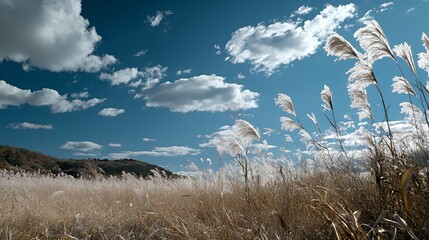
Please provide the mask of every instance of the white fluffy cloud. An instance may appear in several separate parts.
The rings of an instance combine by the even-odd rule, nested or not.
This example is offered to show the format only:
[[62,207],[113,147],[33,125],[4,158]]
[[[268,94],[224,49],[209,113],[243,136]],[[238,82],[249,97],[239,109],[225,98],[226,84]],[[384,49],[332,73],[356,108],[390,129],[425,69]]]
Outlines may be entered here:
[[100,150],[102,147],[102,145],[89,141],[68,141],[60,147],[62,148],[60,149],[66,149],[76,151],[88,152],[96,150]]
[[175,112],[205,111],[220,112],[230,110],[249,109],[258,107],[257,101],[258,93],[248,90],[244,90],[242,85],[224,82],[225,78],[214,75],[202,75],[189,78],[182,78],[173,82],[166,82],[161,84],[157,87],[150,90],[145,97],[147,107],[166,107]]
[[289,64],[296,60],[300,60],[315,53],[329,34],[339,28],[346,19],[354,17],[355,7],[354,3],[335,7],[329,4],[314,18],[303,23],[287,21],[283,22],[276,22],[267,26],[260,24],[256,26],[247,26],[239,29],[233,33],[231,38],[227,43],[225,48],[231,57],[226,58],[233,63],[241,63],[248,62],[252,64],[255,71],[262,71],[269,75],[273,73],[279,66]]
[[147,16],[147,19],[149,23],[152,27],[154,27],[158,26],[165,17],[169,15],[173,14],[173,12],[169,10],[165,11],[157,11],[157,13],[153,16]]
[[28,104],[34,106],[50,106],[53,113],[60,113],[76,111],[86,109],[97,105],[106,100],[104,99],[93,98],[86,101],[78,99],[71,100],[71,101],[67,99],[67,95],[61,95],[55,90],[47,88],[43,88],[42,90],[33,91],[29,90],[24,90],[9,84],[2,80],[0,80],[0,109],[3,109],[9,106],[19,106],[23,104]]
[[37,124],[26,122],[20,122],[18,123],[11,123],[6,126],[7,128],[18,129],[40,129],[49,130],[53,129],[53,126],[50,124],[45,125]]
[[125,111],[124,109],[110,108],[105,108],[98,112],[98,115],[108,117],[115,117],[119,115],[120,114],[125,113]]
[[138,77],[139,72],[137,68],[126,68],[115,72],[111,74],[105,73],[101,73],[100,75],[100,79],[110,81],[111,85],[114,85],[127,84],[133,80]]
[[192,148],[185,146],[171,146],[169,147],[155,147],[153,150],[149,151],[125,151],[117,153],[110,153],[107,157],[111,159],[119,159],[132,158],[138,156],[143,156],[164,157],[186,156],[189,155],[199,155],[201,150]]
[[35,67],[52,71],[78,71],[95,72],[107,66],[116,62],[116,58],[110,55],[98,56],[92,54],[96,45],[101,39],[94,27],[90,27],[89,21],[81,16],[81,0],[39,0],[35,1],[17,0],[12,1],[0,1],[0,61],[6,60],[18,62],[23,64],[24,69],[28,70]]

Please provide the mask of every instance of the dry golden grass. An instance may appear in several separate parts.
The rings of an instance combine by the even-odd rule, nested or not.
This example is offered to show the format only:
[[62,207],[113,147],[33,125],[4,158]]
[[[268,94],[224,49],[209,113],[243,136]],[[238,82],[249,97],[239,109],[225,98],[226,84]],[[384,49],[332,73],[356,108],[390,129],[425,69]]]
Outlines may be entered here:
[[[0,212],[0,238],[5,239],[330,239],[335,238],[336,234],[332,224],[335,212],[345,215],[360,210],[361,216],[357,221],[364,237],[371,237],[371,227],[383,211],[375,185],[368,178],[362,177],[341,176],[333,177],[321,172],[296,179],[280,178],[262,185],[255,181],[251,181],[248,188],[250,198],[246,199],[246,189],[244,183],[238,180],[230,181],[223,179],[222,192],[217,181],[212,179],[200,180],[185,179],[173,180],[156,179],[148,180],[137,179],[131,176],[121,179],[112,178],[108,179],[88,180],[59,177],[5,173],[0,176],[1,207]],[[423,239],[429,231],[427,227],[413,230]],[[398,231],[398,236],[407,237],[406,233]],[[392,213],[382,216],[392,219]],[[426,208],[422,214],[428,214]],[[332,207],[328,212],[327,206]]]

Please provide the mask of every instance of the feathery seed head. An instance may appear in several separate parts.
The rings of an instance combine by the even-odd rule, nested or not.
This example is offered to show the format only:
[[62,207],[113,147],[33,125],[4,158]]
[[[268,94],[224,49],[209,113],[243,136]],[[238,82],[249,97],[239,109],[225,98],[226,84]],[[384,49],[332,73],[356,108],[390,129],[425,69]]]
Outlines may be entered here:
[[395,60],[392,50],[390,49],[388,41],[385,35],[378,22],[374,20],[365,22],[365,26],[359,29],[355,32],[354,36],[358,41],[360,45],[365,51],[368,57],[369,62],[372,63],[376,61],[385,57],[389,57]]
[[323,109],[329,110],[333,110],[332,95],[332,94],[329,87],[325,85],[324,84],[324,88],[321,93],[321,98],[322,100],[325,104],[322,105]]
[[344,60],[352,58],[359,59],[361,55],[350,43],[341,36],[335,33],[328,38],[324,48],[328,55],[334,56],[338,57],[339,60]]
[[427,35],[425,34],[427,33],[423,33],[422,36],[423,45],[426,49],[426,51],[429,51],[429,39]]
[[366,91],[366,89],[358,89],[360,88],[354,89],[350,89],[349,87],[349,95],[351,99],[351,103],[350,107],[353,108],[358,109],[358,114],[357,112],[360,121],[366,118],[371,118],[372,116],[371,108],[368,99]]
[[290,118],[288,117],[282,116],[284,117],[280,117],[280,120],[282,128],[283,129],[286,131],[293,131],[297,129],[303,129],[303,127],[299,124]]
[[318,121],[315,115],[313,114],[315,113],[310,113],[312,114],[307,114],[307,115],[313,123],[317,126],[319,125],[318,122]]
[[417,74],[415,64],[412,55],[411,46],[406,43],[407,42],[397,45],[394,46],[393,50],[396,54],[398,56],[402,58],[410,67],[415,75]]
[[258,131],[255,128],[255,127],[245,120],[239,119],[237,121],[236,119],[235,125],[237,128],[239,134],[242,138],[247,139],[253,139],[258,140],[260,139],[260,135]]
[[411,118],[415,118],[417,114],[417,116],[421,116],[422,114],[421,110],[416,106],[413,104],[409,102],[403,102],[399,104],[401,106],[401,110],[400,112],[407,115],[407,116]]
[[280,106],[283,110],[284,111],[293,115],[296,116],[296,115],[293,103],[291,99],[288,95],[281,93],[280,92],[275,100],[276,105]]
[[372,66],[367,62],[363,61],[359,61],[346,73],[350,74],[348,79],[349,83],[349,84],[356,83],[356,87],[363,88],[365,88],[370,85],[378,83],[377,82],[373,73]]
[[402,94],[410,94],[415,95],[415,91],[413,89],[411,85],[405,78],[396,76],[393,79],[393,85],[392,83],[393,91],[391,92],[395,93]]
[[418,65],[421,69],[425,70],[428,74],[429,76],[429,49],[427,52],[423,52],[418,54],[419,59],[418,61]]

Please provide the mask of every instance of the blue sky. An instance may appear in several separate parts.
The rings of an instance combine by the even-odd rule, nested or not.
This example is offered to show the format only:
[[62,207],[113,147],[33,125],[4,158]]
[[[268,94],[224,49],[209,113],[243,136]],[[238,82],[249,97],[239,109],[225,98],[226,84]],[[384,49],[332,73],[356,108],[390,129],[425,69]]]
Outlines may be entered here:
[[[184,170],[189,162],[199,162],[200,158],[217,158],[217,153],[208,143],[213,134],[232,125],[238,117],[249,121],[263,133],[269,128],[273,130],[272,134],[262,134],[262,139],[277,147],[272,152],[280,155],[280,147],[293,148],[294,144],[286,143],[278,118],[285,113],[273,102],[278,93],[286,93],[293,99],[297,113],[304,124],[311,124],[305,114],[312,112],[323,119],[320,93],[326,83],[333,91],[337,117],[347,114],[356,120],[356,113],[349,108],[350,102],[347,92],[347,70],[353,66],[353,62],[343,61],[334,62],[335,58],[326,54],[323,47],[328,36],[336,32],[348,39],[355,47],[359,46],[352,34],[363,25],[364,20],[375,19],[380,23],[392,46],[407,41],[412,47],[415,55],[424,50],[421,43],[421,34],[429,30],[424,18],[429,9],[429,3],[423,0],[407,1],[332,1],[327,3],[316,1],[133,1],[118,1],[40,0],[28,2],[23,0],[10,1],[2,0],[0,4],[0,116],[0,144],[18,146],[64,158],[134,158],[163,166],[174,171]],[[393,63],[382,60],[373,67],[383,81],[381,86],[390,92]],[[386,97],[394,107],[402,100],[400,96]],[[399,110],[392,106],[391,113],[393,119],[400,118]],[[327,122],[320,123],[327,128]]]

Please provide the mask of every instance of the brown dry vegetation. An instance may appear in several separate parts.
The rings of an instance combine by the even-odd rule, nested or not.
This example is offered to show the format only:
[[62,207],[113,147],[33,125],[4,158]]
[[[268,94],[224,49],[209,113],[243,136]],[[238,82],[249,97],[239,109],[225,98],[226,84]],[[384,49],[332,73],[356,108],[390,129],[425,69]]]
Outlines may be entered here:
[[[57,177],[2,172],[0,179],[0,187],[2,208],[0,210],[0,235],[2,239],[193,239],[331,239],[336,237],[332,223],[336,218],[336,211],[347,220],[356,211],[360,211],[361,215],[357,222],[357,228],[349,231],[356,235],[362,230],[362,236],[354,239],[372,238],[376,232],[369,232],[383,229],[390,231],[378,236],[392,237],[396,225],[383,220],[373,226],[384,211],[389,211],[381,217],[388,219],[394,219],[393,213],[397,213],[407,220],[409,226],[420,239],[424,239],[429,233],[427,219],[427,199],[420,199],[418,193],[412,196],[412,205],[415,212],[409,216],[401,206],[382,206],[376,186],[368,177],[337,176],[333,178],[325,173],[318,173],[295,179],[279,174],[279,179],[259,186],[257,180],[249,183],[250,198],[246,200],[246,189],[241,181],[223,181],[223,191],[215,180],[198,180],[186,179],[168,180],[160,178],[144,180],[129,176],[122,179],[113,178],[93,180],[75,179],[67,176]],[[401,239],[409,237],[406,231],[401,231],[398,226],[397,238]],[[400,204],[400,197],[396,204]]]

